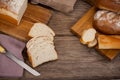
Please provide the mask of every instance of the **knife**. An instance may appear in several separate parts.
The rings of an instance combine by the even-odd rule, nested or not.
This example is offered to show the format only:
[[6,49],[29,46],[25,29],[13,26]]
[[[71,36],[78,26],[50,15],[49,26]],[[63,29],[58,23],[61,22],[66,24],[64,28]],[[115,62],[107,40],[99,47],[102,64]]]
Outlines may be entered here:
[[0,43],[0,53],[3,53],[4,54],[9,58],[15,62],[22,67],[35,76],[39,76],[40,74],[40,73],[36,71],[26,64],[21,60],[19,59],[11,53],[6,50],[5,49]]

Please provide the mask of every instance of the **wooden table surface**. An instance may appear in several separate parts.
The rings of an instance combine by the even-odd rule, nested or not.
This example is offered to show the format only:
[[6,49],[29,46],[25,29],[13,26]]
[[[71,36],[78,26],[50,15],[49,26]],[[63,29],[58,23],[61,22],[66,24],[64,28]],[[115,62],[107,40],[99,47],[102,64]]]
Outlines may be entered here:
[[[27,72],[25,70],[24,75],[24,77],[23,78],[11,79],[12,80],[30,80],[31,77],[32,79],[33,80],[81,80],[86,79],[90,80],[97,79],[102,80],[102,79],[106,80],[111,79],[116,79],[120,78],[120,56],[118,56],[112,61],[107,60],[107,58],[106,58],[101,55],[96,51],[92,48],[88,48],[80,43],[78,38],[72,33],[70,29],[84,14],[86,12],[90,9],[91,6],[81,0],[78,0],[76,4],[75,3],[74,11],[68,14],[64,14],[60,12],[53,10],[53,15],[50,20],[48,25],[54,30],[56,34],[55,39],[55,43],[56,49],[58,53],[58,57],[59,59],[57,61],[49,62],[35,68],[37,71],[41,72],[41,76],[37,77],[35,77],[31,75]],[[27,60],[26,62],[28,62]]]

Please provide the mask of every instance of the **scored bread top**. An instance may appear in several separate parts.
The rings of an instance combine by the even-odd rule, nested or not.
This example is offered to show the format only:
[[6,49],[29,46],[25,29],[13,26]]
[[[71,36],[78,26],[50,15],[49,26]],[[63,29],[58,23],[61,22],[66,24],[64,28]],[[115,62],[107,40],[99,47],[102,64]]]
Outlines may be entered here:
[[97,11],[94,17],[93,25],[95,29],[96,29],[101,32],[105,34],[120,34],[120,15],[113,12],[108,11],[104,10],[100,10],[98,11]]

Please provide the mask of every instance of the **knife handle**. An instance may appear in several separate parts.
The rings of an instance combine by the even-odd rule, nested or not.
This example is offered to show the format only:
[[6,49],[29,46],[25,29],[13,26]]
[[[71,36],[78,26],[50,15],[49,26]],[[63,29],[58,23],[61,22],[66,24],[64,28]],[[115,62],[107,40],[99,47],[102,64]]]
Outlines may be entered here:
[[0,44],[0,53],[6,53],[6,51],[4,47]]

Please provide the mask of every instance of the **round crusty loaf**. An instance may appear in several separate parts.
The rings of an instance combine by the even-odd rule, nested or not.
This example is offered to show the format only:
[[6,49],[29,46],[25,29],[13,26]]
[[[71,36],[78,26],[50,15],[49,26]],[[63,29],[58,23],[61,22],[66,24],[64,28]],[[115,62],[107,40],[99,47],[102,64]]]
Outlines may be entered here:
[[95,3],[98,8],[107,10],[119,13],[120,11],[120,0],[95,0]]
[[95,29],[105,34],[120,34],[120,15],[113,12],[108,11],[104,10],[100,10],[99,12],[98,10],[94,17],[93,25]]

